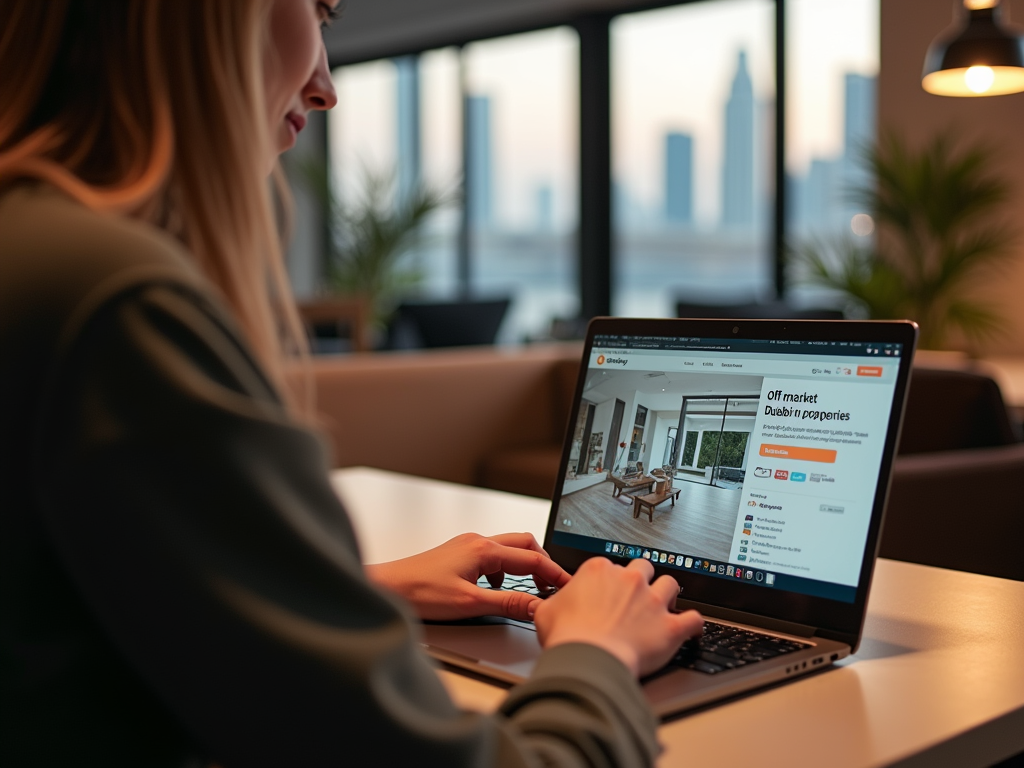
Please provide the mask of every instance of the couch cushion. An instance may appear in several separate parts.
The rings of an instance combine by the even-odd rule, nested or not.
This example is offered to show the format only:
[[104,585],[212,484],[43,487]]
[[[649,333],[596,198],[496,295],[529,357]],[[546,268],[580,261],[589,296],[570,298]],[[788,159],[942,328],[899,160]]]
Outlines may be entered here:
[[997,383],[991,377],[968,371],[923,368],[915,366],[912,372],[898,454],[902,455],[998,446],[1019,442],[1020,437],[1010,419]]
[[322,425],[333,447],[334,466],[363,465],[466,484],[478,484],[483,461],[501,451],[557,444],[562,440],[568,407],[556,384],[555,366],[564,361],[580,359],[579,344],[542,346],[513,351],[490,348],[449,351],[380,354],[315,360],[312,364]]
[[1017,541],[1017,531],[1024,517],[1024,444],[1003,447],[944,452],[898,457],[895,463],[890,494],[880,546],[880,556],[940,567],[1024,580],[1024,563]]

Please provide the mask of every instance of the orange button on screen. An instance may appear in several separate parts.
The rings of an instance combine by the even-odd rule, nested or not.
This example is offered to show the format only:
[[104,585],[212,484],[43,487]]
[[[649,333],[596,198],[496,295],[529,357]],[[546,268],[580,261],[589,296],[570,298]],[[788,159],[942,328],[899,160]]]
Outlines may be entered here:
[[875,366],[858,366],[857,371],[857,376],[881,377],[883,368]]
[[800,460],[827,463],[835,463],[837,454],[836,450],[766,444],[762,444],[760,448],[760,455],[767,457]]

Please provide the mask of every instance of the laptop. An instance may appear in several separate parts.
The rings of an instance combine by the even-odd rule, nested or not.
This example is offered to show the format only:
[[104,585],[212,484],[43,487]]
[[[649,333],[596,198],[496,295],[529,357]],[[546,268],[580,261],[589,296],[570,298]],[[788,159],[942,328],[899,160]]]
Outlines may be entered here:
[[[642,557],[679,582],[678,610],[697,608],[706,620],[703,637],[685,644],[667,668],[643,680],[643,690],[656,714],[663,717],[826,667],[858,650],[918,331],[912,322],[794,321],[597,318],[589,326],[544,542],[552,558],[571,573],[589,557],[602,556],[622,564]],[[527,679],[541,650],[532,624],[502,619],[424,626],[426,650],[439,661],[512,684]]]

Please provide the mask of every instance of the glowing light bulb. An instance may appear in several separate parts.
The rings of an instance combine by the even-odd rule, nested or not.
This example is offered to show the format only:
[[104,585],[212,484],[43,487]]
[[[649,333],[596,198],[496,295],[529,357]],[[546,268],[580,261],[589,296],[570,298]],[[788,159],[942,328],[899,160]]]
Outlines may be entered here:
[[859,213],[852,217],[851,222],[851,229],[855,235],[862,237],[870,236],[874,230],[874,223],[873,219],[869,214]]
[[973,66],[968,68],[964,76],[968,89],[974,93],[979,94],[987,92],[991,87],[995,79],[995,75],[992,69],[986,66]]

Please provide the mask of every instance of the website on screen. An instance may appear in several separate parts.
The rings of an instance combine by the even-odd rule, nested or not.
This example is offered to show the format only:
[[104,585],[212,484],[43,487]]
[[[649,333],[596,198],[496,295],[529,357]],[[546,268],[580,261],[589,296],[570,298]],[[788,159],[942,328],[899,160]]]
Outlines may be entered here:
[[554,541],[563,545],[630,558],[643,557],[663,566],[850,602],[854,599],[870,523],[899,366],[900,345],[845,342],[799,342],[599,337],[592,349],[568,464],[565,468]]

